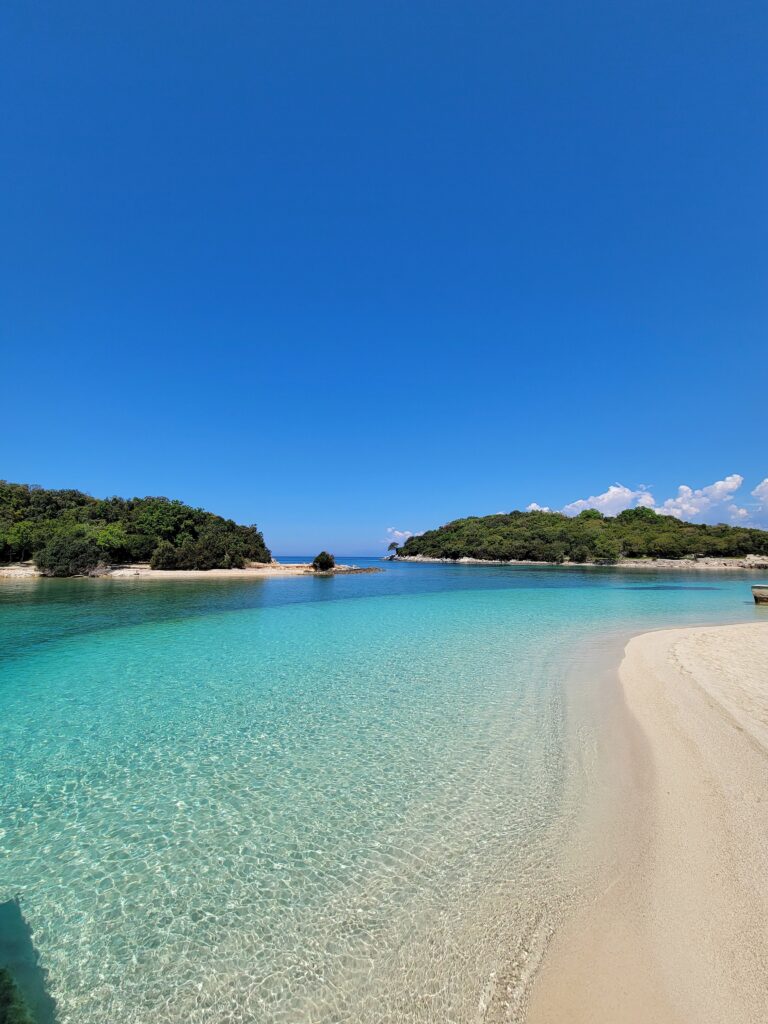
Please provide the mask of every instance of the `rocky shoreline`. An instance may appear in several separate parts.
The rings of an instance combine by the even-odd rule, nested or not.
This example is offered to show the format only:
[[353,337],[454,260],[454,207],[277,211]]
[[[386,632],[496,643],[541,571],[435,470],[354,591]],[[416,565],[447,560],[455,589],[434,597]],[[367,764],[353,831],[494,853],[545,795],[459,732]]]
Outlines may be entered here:
[[421,555],[411,556],[398,556],[390,558],[394,561],[439,564],[493,566],[549,566],[561,568],[577,568],[592,567],[629,569],[722,571],[727,570],[747,570],[768,571],[768,555],[748,555],[741,558],[716,558],[712,557],[669,559],[658,558],[624,559],[611,563],[584,562],[580,563],[566,561],[561,563],[529,560],[511,560],[505,561],[480,559],[465,557],[459,559],[433,558]]

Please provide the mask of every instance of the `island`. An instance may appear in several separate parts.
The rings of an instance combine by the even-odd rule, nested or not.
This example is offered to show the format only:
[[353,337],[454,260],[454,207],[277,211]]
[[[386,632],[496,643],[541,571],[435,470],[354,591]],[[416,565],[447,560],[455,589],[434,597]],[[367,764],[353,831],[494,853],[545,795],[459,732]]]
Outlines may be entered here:
[[514,511],[479,517],[462,518],[408,539],[391,557],[397,560],[468,562],[504,564],[512,563],[589,564],[660,567],[737,568],[768,569],[768,531],[748,527],[696,524],[658,513],[646,506],[624,510],[614,517],[604,516],[599,510],[588,509],[573,517],[550,511]]
[[303,575],[338,575],[381,571],[339,564],[325,551],[314,562],[282,564],[274,560],[257,525],[244,525],[167,497],[95,498],[76,489],[52,490],[33,485],[0,481],[0,576],[14,578],[42,576],[59,577],[83,576],[121,578],[246,578]]

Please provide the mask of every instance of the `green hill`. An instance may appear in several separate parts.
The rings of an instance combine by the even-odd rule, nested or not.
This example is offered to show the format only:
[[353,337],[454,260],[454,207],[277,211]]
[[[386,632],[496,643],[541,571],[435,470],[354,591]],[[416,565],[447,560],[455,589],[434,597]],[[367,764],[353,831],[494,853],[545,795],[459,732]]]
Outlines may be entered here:
[[0,481],[0,562],[23,561],[32,558],[45,575],[68,576],[90,571],[100,564],[120,564],[151,561],[154,568],[205,569],[242,567],[247,561],[268,562],[272,557],[256,525],[245,526],[175,500],[159,497],[97,499],[77,490],[48,490],[37,486]]
[[555,512],[519,512],[460,519],[410,539],[397,551],[400,557],[421,556],[435,558],[458,559],[465,557],[488,560],[527,560],[553,562],[614,562],[622,558],[680,558],[688,556],[742,557],[748,554],[768,554],[768,532],[758,529],[735,527],[722,524],[712,526],[685,522],[643,507],[624,511],[615,517],[604,517],[598,510],[586,510],[574,518]]

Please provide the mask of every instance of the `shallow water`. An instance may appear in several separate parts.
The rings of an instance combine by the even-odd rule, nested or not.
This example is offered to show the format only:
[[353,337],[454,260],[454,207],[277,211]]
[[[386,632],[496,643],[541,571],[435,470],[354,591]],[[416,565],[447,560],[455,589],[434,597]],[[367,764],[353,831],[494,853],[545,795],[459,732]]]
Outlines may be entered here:
[[0,901],[19,894],[64,1024],[375,1022],[463,1022],[481,1019],[497,972],[521,990],[539,943],[570,892],[557,864],[576,807],[570,806],[567,701],[572,652],[632,631],[693,622],[747,620],[755,616],[747,575],[630,573],[608,570],[391,564],[375,576],[244,581],[0,581],[0,792]]

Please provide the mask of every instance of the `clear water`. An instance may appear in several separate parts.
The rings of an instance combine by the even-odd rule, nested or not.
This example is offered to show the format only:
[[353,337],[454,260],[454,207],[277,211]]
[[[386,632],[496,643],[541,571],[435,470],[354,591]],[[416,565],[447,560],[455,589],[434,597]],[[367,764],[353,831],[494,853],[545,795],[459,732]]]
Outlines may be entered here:
[[64,1024],[205,1024],[481,1021],[496,977],[521,990],[538,942],[567,894],[556,859],[568,832],[566,688],[573,649],[641,629],[695,622],[748,620],[755,616],[747,576],[388,564],[382,575],[253,581],[0,581],[0,901],[19,894]]

